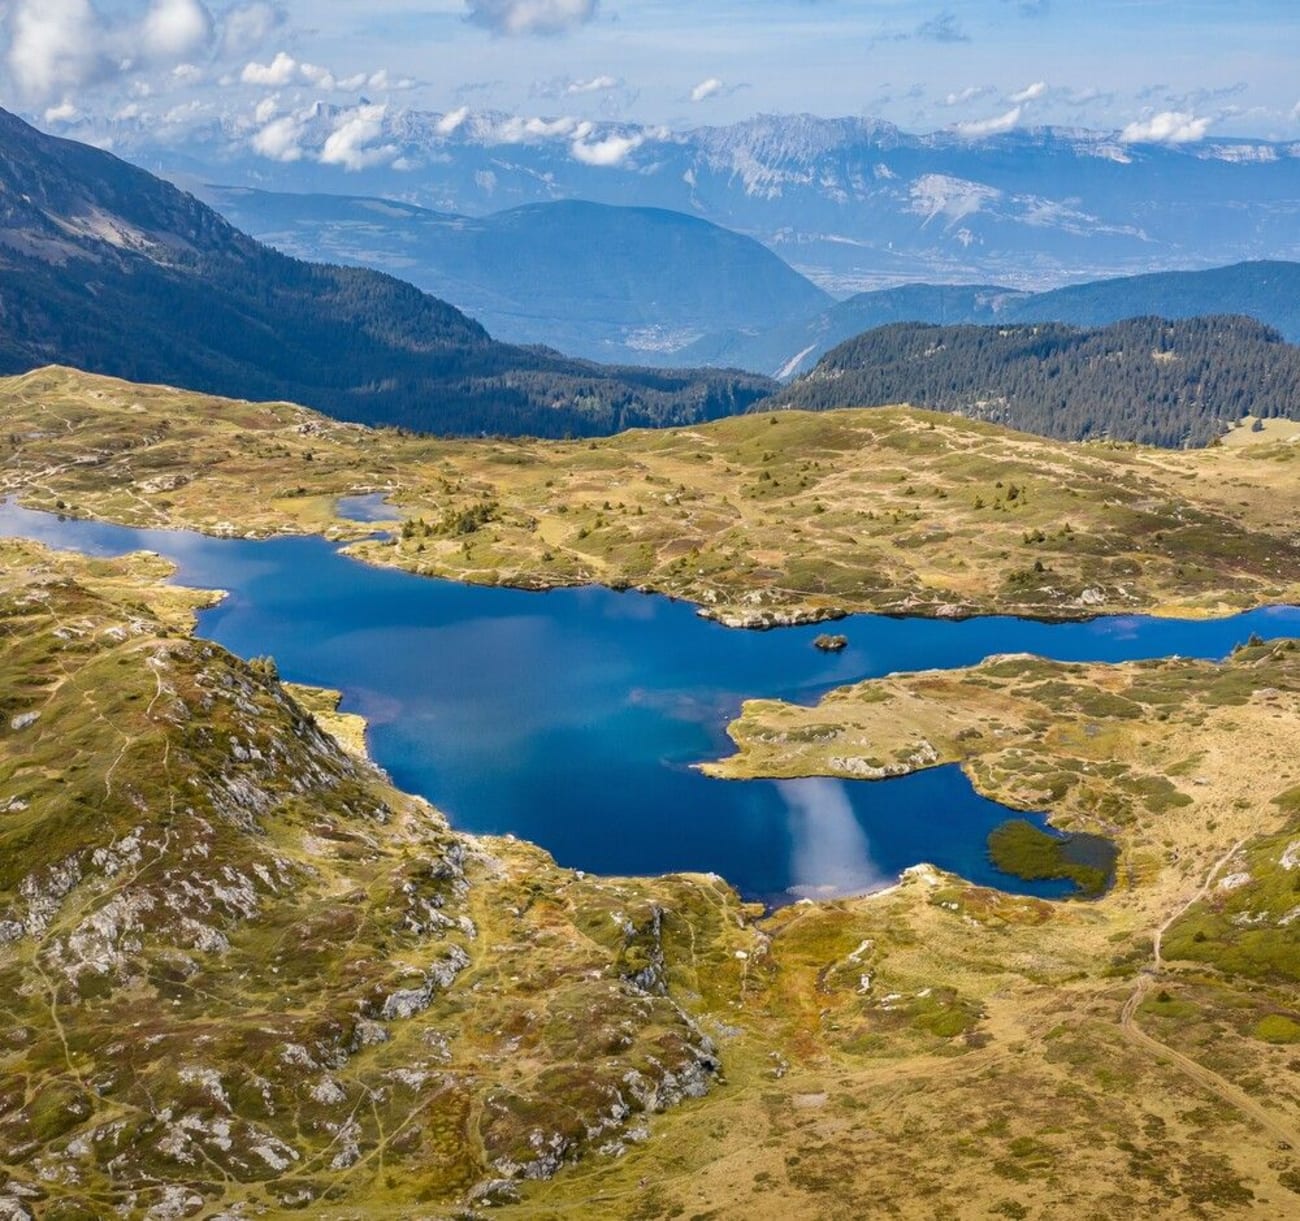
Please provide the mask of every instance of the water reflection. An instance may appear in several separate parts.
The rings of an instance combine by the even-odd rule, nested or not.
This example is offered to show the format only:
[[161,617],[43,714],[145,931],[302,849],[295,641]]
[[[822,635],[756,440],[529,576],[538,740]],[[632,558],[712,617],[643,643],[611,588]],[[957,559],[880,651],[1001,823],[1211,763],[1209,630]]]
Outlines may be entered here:
[[848,797],[844,782],[825,778],[778,782],[777,788],[787,808],[787,823],[792,844],[790,893],[800,897],[821,899],[864,892],[879,887],[889,881],[872,860],[868,838]]
[[388,503],[388,492],[373,493],[339,498],[335,503],[335,512],[339,519],[361,523],[382,523],[400,520],[403,511]]

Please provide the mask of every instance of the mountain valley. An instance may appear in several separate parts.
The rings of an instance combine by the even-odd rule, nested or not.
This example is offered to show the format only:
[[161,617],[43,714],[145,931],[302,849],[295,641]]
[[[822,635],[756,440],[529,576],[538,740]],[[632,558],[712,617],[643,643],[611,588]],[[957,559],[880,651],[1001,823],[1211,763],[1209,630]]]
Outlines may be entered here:
[[480,1221],[1277,1220],[1300,1210],[1300,119],[1291,60],[1300,20],[1288,5],[816,4],[478,0],[363,7],[287,0],[18,0],[0,7],[0,1221]]
[[689,366],[677,354],[705,334],[724,329],[764,332],[829,306],[832,299],[754,240],[685,214],[658,209],[610,206],[574,201],[534,204],[478,218],[438,213],[388,200],[288,195],[223,188],[202,188],[200,193],[230,221],[262,241],[301,258],[367,266],[396,275],[456,305],[502,339],[518,344],[543,344],[573,356],[613,363]]

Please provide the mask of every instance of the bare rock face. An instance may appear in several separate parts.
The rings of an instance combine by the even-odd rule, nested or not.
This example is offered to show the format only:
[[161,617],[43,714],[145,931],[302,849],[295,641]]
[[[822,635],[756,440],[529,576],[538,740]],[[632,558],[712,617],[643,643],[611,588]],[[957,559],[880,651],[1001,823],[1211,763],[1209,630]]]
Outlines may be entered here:
[[752,630],[770,630],[775,628],[813,624],[837,620],[845,617],[846,612],[837,608],[821,608],[799,607],[792,608],[762,607],[756,602],[753,606],[741,607],[726,607],[702,606],[697,613],[702,617],[714,620],[728,627]]

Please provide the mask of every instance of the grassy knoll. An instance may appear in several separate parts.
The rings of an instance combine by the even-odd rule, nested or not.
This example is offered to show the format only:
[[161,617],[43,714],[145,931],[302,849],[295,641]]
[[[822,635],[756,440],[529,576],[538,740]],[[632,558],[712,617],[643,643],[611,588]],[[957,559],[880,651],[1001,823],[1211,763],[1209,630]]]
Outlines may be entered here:
[[632,433],[586,442],[446,441],[337,424],[298,407],[248,404],[49,369],[0,382],[0,487],[30,504],[147,525],[184,525],[222,534],[310,529],[360,541],[370,528],[336,519],[333,500],[351,491],[389,490],[401,521],[395,542],[357,542],[367,560],[478,582],[545,586],[594,581],[648,588],[689,599],[728,621],[755,625],[857,609],[958,615],[992,610],[1058,617],[1137,609],[1203,614],[1300,597],[1300,445],[1290,436],[1264,431],[1256,444],[1182,453],[1105,443],[1072,446],[938,414],[901,409],[748,415],[696,428]]
[[[1116,666],[1058,664],[1026,656],[993,659],[969,670],[891,676],[836,690],[812,708],[751,700],[730,728],[738,752],[706,769],[722,776],[883,775],[946,762],[961,762],[980,791],[1021,809],[1050,809],[1057,825],[1113,839],[1119,851],[1115,887],[1088,910],[1098,925],[1073,945],[1094,957],[1072,990],[1079,1002],[1152,962],[1153,938],[1161,937],[1160,975],[1140,979],[1136,1017],[1142,1030],[1223,1083],[1267,1104],[1286,1132],[1300,1132],[1300,1065],[1293,1053],[1300,1031],[1294,988],[1300,971],[1300,782],[1293,741],[1300,718],[1300,643],[1287,641],[1243,647],[1223,665],[1175,660]],[[1169,1129],[1148,1120],[1144,1139],[1129,1140],[1129,1173],[1144,1177]],[[1040,1043],[1035,1054],[1096,1064],[1091,1055],[1052,1044],[1079,1028],[1067,1019]],[[1056,862],[1039,860],[1037,833],[1032,843],[1013,843],[1024,871],[1046,876]],[[1242,1196],[1202,1205],[1203,1215],[1256,1208],[1260,1201]],[[1280,1184],[1300,1187],[1293,1171],[1282,1171]],[[1023,950],[1044,934],[1013,938]],[[999,938],[998,962],[1011,944]],[[954,907],[967,912],[970,899],[963,896]]]
[[[1300,776],[1293,761],[1300,654],[1278,646],[1245,652],[1227,666],[1079,667],[1052,674],[1018,658],[968,673],[969,709],[986,700],[1024,766],[971,756],[980,783],[1004,797],[1042,797],[1050,758],[1077,780],[1061,796],[1065,819],[1107,828],[1121,846],[1119,885],[1094,904],[1053,904],[975,887],[922,866],[881,896],[760,913],[712,878],[607,879],[566,872],[528,844],[463,837],[321,732],[328,695],[285,691],[266,665],[248,665],[187,634],[197,595],[163,586],[159,560],[94,561],[6,541],[0,551],[0,1199],[40,1216],[307,1214],[328,1218],[475,1215],[554,1217],[1159,1216],[1284,1215],[1295,1208],[1300,1162],[1243,1111],[1125,1036],[1118,1013],[1151,956],[1151,936],[1193,897],[1212,859],[1263,829],[1280,837],[1242,851],[1248,881],[1208,892],[1205,910],[1285,873]],[[1300,1077],[1291,1040],[1300,1020],[1289,979],[1180,953],[1174,922],[1163,975],[1138,1014],[1142,1028],[1251,1092],[1280,1124],[1296,1122]],[[1037,735],[1024,708],[1076,709]],[[882,709],[910,680],[895,678],[863,705]],[[1208,934],[1193,945],[1218,944],[1200,904],[1183,914]],[[1167,719],[1129,716],[1122,701],[1161,706]],[[1175,778],[1178,799],[1144,779],[1161,767]],[[1280,918],[1253,924],[1261,938],[1289,935]]]

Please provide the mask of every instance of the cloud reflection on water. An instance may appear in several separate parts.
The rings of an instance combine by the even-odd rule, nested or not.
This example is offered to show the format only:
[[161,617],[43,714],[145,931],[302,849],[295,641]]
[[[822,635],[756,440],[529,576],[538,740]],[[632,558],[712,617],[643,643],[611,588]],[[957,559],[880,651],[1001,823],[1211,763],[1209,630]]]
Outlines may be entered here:
[[853,810],[843,782],[824,778],[777,782],[777,787],[787,807],[787,819],[792,846],[790,893],[809,898],[820,898],[859,893],[876,888],[892,880],[877,867],[871,858],[869,841]]

